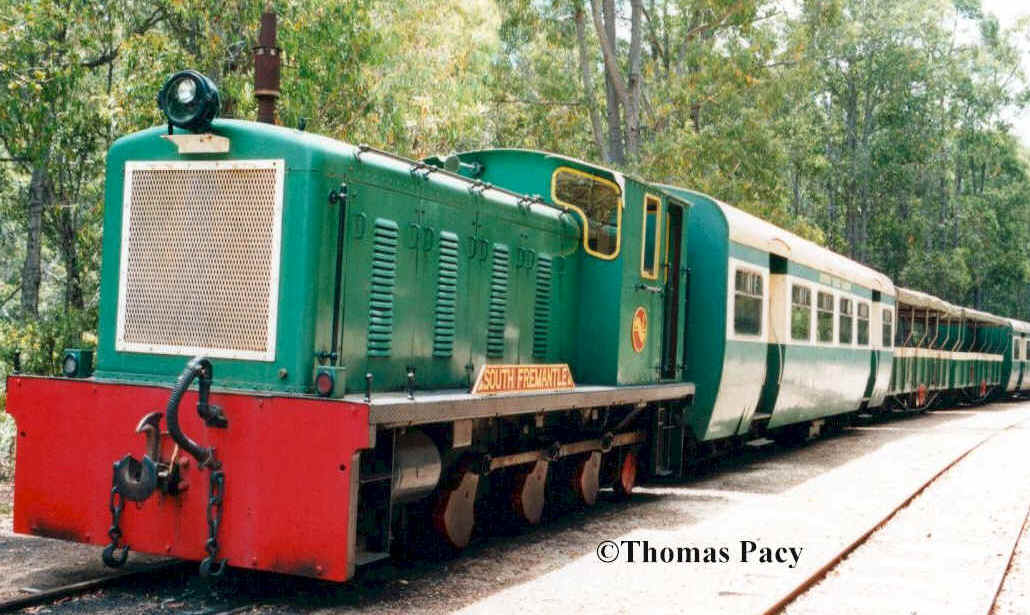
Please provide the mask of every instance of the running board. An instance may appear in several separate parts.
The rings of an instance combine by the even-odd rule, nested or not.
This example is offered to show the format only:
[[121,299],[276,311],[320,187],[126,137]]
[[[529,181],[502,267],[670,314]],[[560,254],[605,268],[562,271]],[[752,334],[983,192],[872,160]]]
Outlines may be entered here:
[[520,393],[489,395],[474,395],[462,390],[457,391],[415,392],[413,400],[405,393],[373,393],[371,401],[366,401],[363,395],[348,395],[344,399],[350,402],[369,405],[369,423],[385,427],[406,426],[454,420],[495,417],[617,405],[631,405],[664,401],[686,401],[693,397],[695,390],[694,383],[674,383],[667,384],[614,387],[583,385],[564,391],[541,393]]

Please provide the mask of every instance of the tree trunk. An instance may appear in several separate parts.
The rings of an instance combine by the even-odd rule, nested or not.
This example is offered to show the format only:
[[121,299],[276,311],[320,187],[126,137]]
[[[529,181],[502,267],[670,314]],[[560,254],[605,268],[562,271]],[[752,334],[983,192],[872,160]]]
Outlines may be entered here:
[[609,150],[612,163],[620,164],[624,162],[624,140],[620,107],[625,106],[628,95],[627,87],[619,70],[614,48],[616,15],[614,0],[591,0],[592,17],[602,53],[605,69],[607,116],[609,132]]
[[602,158],[606,162],[612,162],[609,151],[604,138],[599,113],[594,103],[594,91],[592,77],[592,70],[586,45],[585,24],[585,18],[582,7],[577,7],[575,13],[575,20],[579,60],[584,91],[584,101],[589,114],[594,139]]
[[65,281],[65,307],[80,310],[85,308],[81,280],[81,271],[77,251],[76,236],[78,229],[75,213],[69,210],[63,210],[57,217],[57,229],[59,236],[59,248],[65,267],[66,276]]
[[629,61],[628,94],[624,108],[626,136],[626,156],[634,156],[639,152],[640,144],[640,112],[641,82],[642,12],[642,0],[631,0],[631,30]]
[[22,274],[22,291],[21,300],[22,316],[36,318],[39,314],[39,295],[42,275],[41,270],[42,220],[44,210],[53,198],[49,175],[44,165],[38,165],[32,170],[28,198],[28,222],[26,240],[26,251]]

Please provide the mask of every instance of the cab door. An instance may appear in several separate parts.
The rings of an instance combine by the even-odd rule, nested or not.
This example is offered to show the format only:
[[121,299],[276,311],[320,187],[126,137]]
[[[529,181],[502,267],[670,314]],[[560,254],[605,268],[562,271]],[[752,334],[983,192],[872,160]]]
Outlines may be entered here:
[[684,254],[685,207],[675,202],[667,202],[665,223],[664,262],[664,270],[662,274],[664,283],[663,332],[660,369],[662,379],[675,379],[683,373],[684,367],[683,356],[685,343],[686,304],[689,282],[689,270],[685,267]]

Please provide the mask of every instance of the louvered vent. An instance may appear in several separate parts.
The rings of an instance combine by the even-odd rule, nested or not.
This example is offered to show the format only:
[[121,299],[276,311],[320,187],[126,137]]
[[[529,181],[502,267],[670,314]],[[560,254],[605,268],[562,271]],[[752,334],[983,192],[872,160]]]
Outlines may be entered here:
[[373,251],[370,294],[369,301],[368,357],[390,357],[394,324],[394,295],[397,273],[397,258],[399,238],[399,230],[395,221],[380,218],[375,221],[373,237]]
[[533,339],[533,357],[542,359],[546,357],[548,352],[551,315],[552,272],[552,259],[548,256],[541,255],[538,260],[536,271],[536,284],[534,304]]
[[487,356],[491,358],[498,358],[504,355],[504,341],[509,283],[509,248],[502,244],[495,244],[493,249],[487,336]]
[[122,221],[120,274],[115,348],[120,351],[188,355],[267,361],[275,359],[284,167],[282,160],[132,162],[126,163]]
[[447,358],[452,356],[455,336],[455,322],[456,318],[458,274],[458,237],[452,232],[442,232],[440,238],[440,249],[435,314],[433,356],[439,358]]

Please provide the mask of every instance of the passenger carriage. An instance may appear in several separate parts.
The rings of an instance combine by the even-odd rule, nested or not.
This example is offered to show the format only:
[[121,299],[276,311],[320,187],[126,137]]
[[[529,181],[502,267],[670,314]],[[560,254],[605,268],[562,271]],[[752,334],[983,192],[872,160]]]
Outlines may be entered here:
[[1013,319],[1009,320],[1012,331],[1011,349],[1008,356],[1004,362],[1004,369],[1003,373],[1007,373],[1005,392],[1010,395],[1015,396],[1019,395],[1024,391],[1030,390],[1030,323]]
[[1010,359],[1004,355],[1012,329],[1009,321],[984,312],[958,307],[926,293],[898,287],[898,322],[895,357],[889,389],[889,408],[897,410],[922,410],[935,405],[945,406],[958,402],[981,402],[1000,390],[1004,374],[1008,374]]
[[892,356],[895,288],[886,276],[742,211],[698,193],[667,186],[665,190],[691,203],[688,227],[688,263],[691,273],[687,378],[696,384],[697,394],[689,422],[699,442],[758,433],[793,433],[865,407],[881,405],[887,392]]

